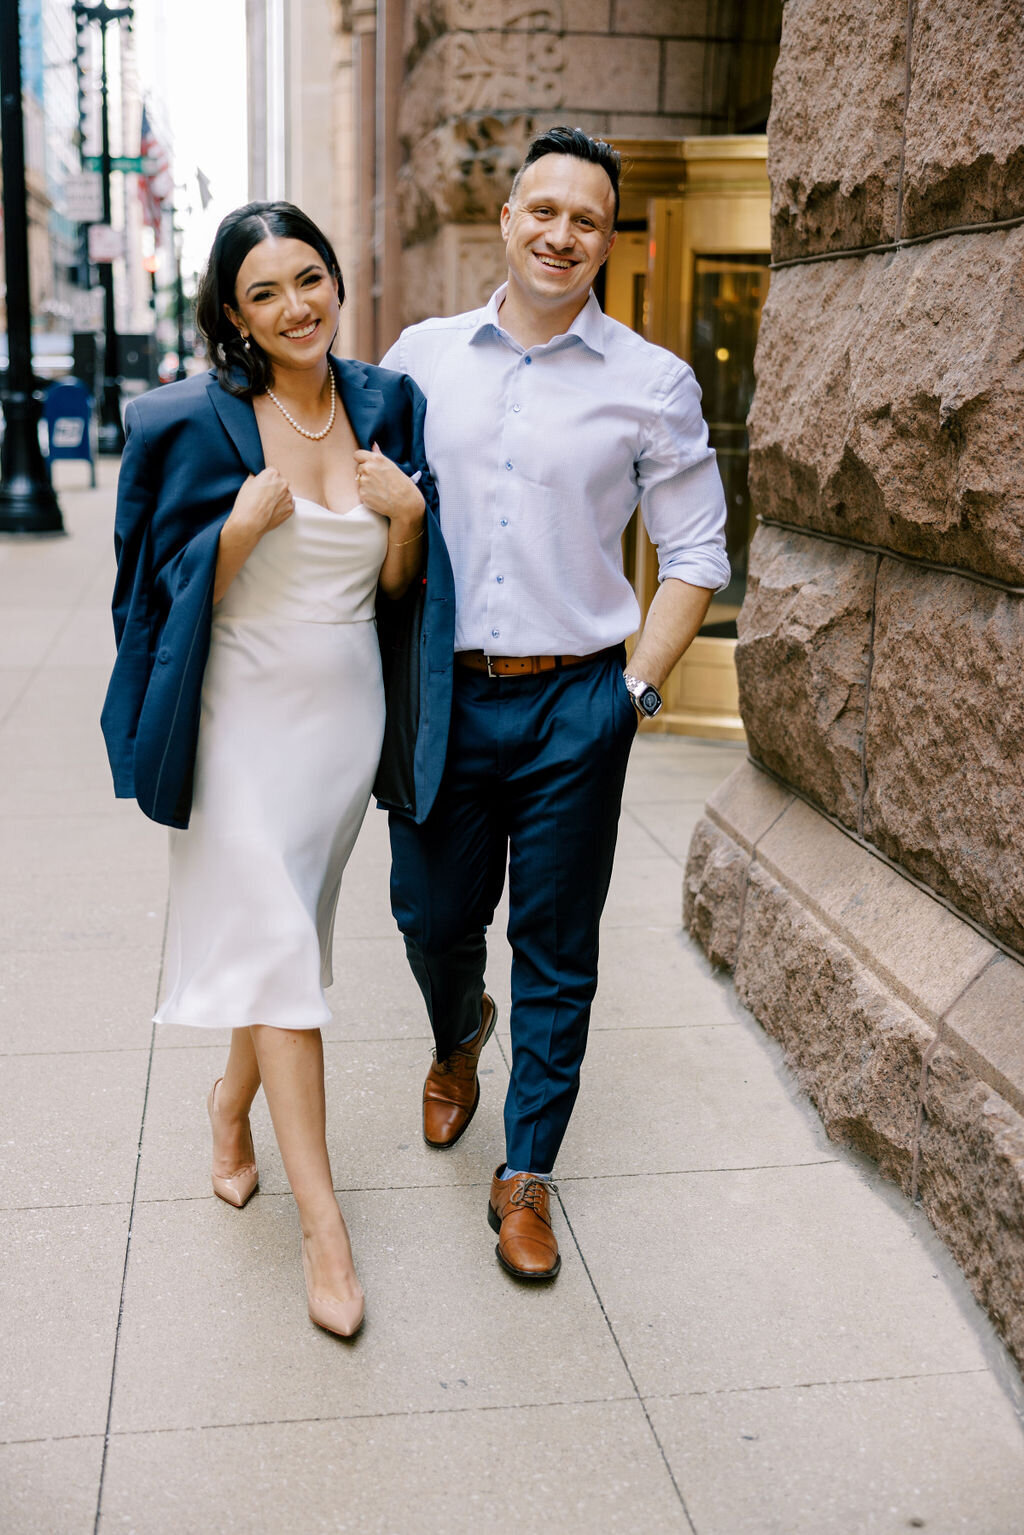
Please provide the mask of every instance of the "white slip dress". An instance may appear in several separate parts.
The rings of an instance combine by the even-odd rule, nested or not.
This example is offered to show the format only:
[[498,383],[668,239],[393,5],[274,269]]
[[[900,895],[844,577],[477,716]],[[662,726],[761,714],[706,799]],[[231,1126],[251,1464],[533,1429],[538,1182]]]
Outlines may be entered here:
[[154,1021],[212,1028],[261,1024],[296,1029],[318,1028],[331,1017],[323,989],[332,983],[332,936],[342,875],[364,817],[381,750],[385,710],[374,609],[378,575],[387,550],[388,520],[360,505],[343,515],[296,496],[294,515],[262,538],[214,610],[210,649],[204,677],[190,827],[170,832],[170,888],[165,985]]

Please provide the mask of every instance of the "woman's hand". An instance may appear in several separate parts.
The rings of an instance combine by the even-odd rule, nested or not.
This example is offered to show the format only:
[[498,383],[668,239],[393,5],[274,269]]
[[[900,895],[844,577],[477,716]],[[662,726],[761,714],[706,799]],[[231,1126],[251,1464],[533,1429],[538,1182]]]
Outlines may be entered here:
[[397,599],[405,592],[422,568],[425,543],[425,499],[412,478],[405,474],[374,445],[372,451],[358,449],[355,454],[358,493],[362,504],[390,520],[387,551],[379,576],[380,589],[389,597]]
[[294,513],[294,500],[288,484],[276,469],[268,467],[255,476],[250,475],[243,484],[220,534],[213,597],[214,603],[219,602],[250,554],[264,535],[288,519]]
[[390,538],[398,542],[417,536],[422,527],[425,504],[424,497],[414,482],[374,444],[372,451],[359,448],[355,453],[357,490],[362,504],[371,510],[388,518],[391,523]]
[[234,522],[239,532],[245,531],[253,537],[254,542],[289,518],[294,513],[294,500],[288,484],[277,469],[268,466],[256,476],[251,475],[246,479],[238,493],[228,520],[229,524]]

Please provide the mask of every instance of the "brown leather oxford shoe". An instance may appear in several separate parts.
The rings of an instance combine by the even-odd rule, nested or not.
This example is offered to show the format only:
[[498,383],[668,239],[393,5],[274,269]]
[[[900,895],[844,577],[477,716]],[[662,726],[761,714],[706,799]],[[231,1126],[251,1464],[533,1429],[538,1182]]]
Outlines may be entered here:
[[485,991],[482,1000],[480,1029],[472,1039],[460,1045],[443,1061],[433,1060],[426,1077],[423,1090],[423,1138],[429,1146],[440,1149],[454,1145],[469,1126],[479,1102],[478,1064],[482,1049],[493,1032],[498,1017],[494,1000]]
[[532,1281],[551,1280],[558,1274],[561,1262],[557,1240],[551,1228],[550,1195],[555,1186],[526,1172],[519,1173],[507,1180],[500,1179],[503,1165],[496,1170],[492,1182],[488,1213],[489,1225],[500,1234],[495,1252],[504,1269],[517,1278]]

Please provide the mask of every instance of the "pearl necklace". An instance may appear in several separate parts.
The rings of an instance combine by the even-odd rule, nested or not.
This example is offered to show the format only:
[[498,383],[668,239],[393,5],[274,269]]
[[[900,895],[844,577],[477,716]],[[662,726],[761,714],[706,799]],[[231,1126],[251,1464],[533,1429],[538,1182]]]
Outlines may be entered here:
[[272,389],[267,388],[266,392],[283,416],[294,429],[309,440],[316,441],[323,440],[333,427],[336,415],[336,388],[333,370],[329,364],[330,392],[331,403],[329,419],[326,426],[319,432],[313,432],[300,425],[280,401]]

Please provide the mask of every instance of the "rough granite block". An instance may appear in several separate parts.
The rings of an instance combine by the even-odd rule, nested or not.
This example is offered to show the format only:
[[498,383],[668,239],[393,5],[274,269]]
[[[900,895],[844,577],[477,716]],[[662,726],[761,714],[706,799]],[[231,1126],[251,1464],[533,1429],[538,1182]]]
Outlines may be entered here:
[[748,593],[738,621],[739,641],[735,652],[741,711],[752,755],[856,829],[862,788],[861,744],[868,665],[873,587],[877,560],[874,555],[773,528],[760,528],[751,547]]
[[903,250],[897,255],[813,264],[774,273],[761,327],[757,352],[757,389],[750,419],[752,499],[759,514],[1024,585],[1024,462],[1019,447],[1024,411],[1024,227],[1012,231],[960,236]]
[[768,169],[772,187],[772,249],[775,260],[834,250],[857,248],[891,241],[895,234],[898,177],[905,89],[905,0],[886,6],[875,0],[789,0],[784,7],[781,47],[774,75],[768,134]]
[[915,236],[965,224],[1007,219],[1024,214],[1024,30],[1020,0],[942,0],[916,0],[913,19],[912,78],[906,123],[902,235]]
[[875,1158],[884,1174],[910,1191],[922,1060],[935,1035],[913,1010],[887,990],[862,962],[777,881],[755,864],[749,874],[741,938],[735,972],[738,995],[783,1047],[800,1084],[814,1102],[831,1137]]
[[683,925],[702,946],[712,963],[731,969],[735,961],[742,918],[747,873],[751,856],[705,816],[698,823],[691,840],[684,880]]
[[870,704],[867,722],[867,794],[864,832],[886,853],[1015,948],[1024,950],[1024,865],[1021,858],[1021,829],[1024,819],[1024,599],[953,576],[885,560],[879,573]]
[[999,1095],[979,1080],[952,1051],[943,1047],[936,1051],[929,1067],[920,1144],[918,1186],[923,1207],[961,1265],[973,1289],[1020,1365],[1024,1365],[1024,1119]]

